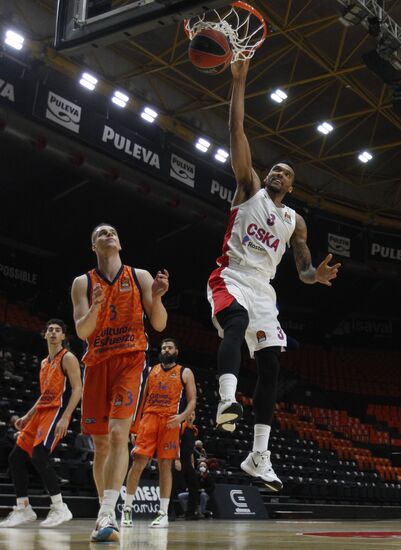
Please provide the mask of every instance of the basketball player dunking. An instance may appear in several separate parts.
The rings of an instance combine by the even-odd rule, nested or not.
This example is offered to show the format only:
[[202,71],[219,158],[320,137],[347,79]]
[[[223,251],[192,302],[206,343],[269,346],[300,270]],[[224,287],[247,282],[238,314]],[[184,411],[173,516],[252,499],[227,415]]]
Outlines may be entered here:
[[168,271],[157,273],[155,281],[147,271],[123,265],[120,256],[121,245],[115,228],[107,224],[100,224],[92,232],[92,248],[97,257],[97,268],[75,279],[72,288],[72,297],[76,330],[79,337],[87,342],[87,351],[83,358],[85,369],[82,403],[82,432],[92,435],[95,448],[93,471],[101,505],[95,529],[92,533],[91,540],[99,542],[119,541],[119,531],[115,516],[115,507],[128,466],[128,438],[132,419],[137,410],[147,371],[145,356],[147,341],[143,321],[145,312],[154,330],[161,331],[166,327],[167,315],[161,299],[168,289]]
[[292,192],[295,178],[294,170],[290,163],[282,161],[274,165],[262,183],[253,168],[250,147],[244,131],[244,98],[249,61],[240,61],[232,64],[233,86],[230,110],[231,161],[237,184],[229,221],[224,240],[222,256],[217,260],[218,268],[213,271],[208,282],[208,298],[211,304],[213,320],[222,339],[218,352],[218,366],[220,401],[218,405],[216,423],[218,428],[231,432],[235,430],[235,423],[242,415],[242,407],[235,399],[243,338],[247,343],[251,357],[255,357],[258,377],[253,399],[255,417],[253,450],[241,465],[242,469],[253,477],[261,479],[267,487],[274,491],[281,490],[282,484],[272,468],[268,446],[277,388],[280,352],[286,345],[286,337],[277,319],[276,294],[270,282],[274,275],[288,244],[292,247],[300,280],[307,284],[319,283],[330,286],[341,264],[329,265],[331,254],[316,268],[312,267],[311,256],[307,243],[307,228],[303,218],[282,203],[286,194]]

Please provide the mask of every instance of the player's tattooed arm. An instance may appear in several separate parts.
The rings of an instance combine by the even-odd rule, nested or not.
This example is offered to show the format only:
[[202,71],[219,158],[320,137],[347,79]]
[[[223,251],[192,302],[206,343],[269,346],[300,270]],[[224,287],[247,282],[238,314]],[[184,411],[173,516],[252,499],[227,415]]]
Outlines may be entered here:
[[338,270],[342,264],[337,263],[331,267],[328,263],[333,259],[330,253],[317,268],[313,268],[311,254],[307,244],[307,227],[304,219],[298,213],[296,216],[296,226],[291,241],[296,265],[299,275],[300,280],[307,284],[321,283],[327,286],[332,286],[331,280],[337,277]]

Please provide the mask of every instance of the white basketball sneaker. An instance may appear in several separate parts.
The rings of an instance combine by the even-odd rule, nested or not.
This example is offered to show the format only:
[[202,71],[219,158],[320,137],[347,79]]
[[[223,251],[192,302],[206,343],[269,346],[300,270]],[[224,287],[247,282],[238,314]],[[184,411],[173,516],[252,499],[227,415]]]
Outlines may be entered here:
[[274,492],[278,492],[282,489],[283,485],[281,481],[273,470],[270,458],[270,451],[266,451],[262,453],[258,451],[255,451],[250,453],[246,459],[241,464],[241,469],[253,477],[258,478],[263,481],[267,488]]
[[12,512],[8,515],[6,519],[0,522],[0,528],[9,528],[18,526],[27,523],[34,521],[38,518],[36,514],[30,505],[18,507],[14,505]]
[[150,528],[154,528],[158,529],[167,528],[169,524],[168,519],[168,515],[164,512],[160,510],[159,515],[152,522],[149,526]]
[[119,542],[120,538],[119,529],[115,518],[113,514],[109,514],[100,516],[97,520],[95,528],[92,532],[91,537],[91,542]]
[[46,519],[40,523],[41,527],[48,528],[55,527],[65,522],[70,521],[73,517],[71,512],[65,503],[63,503],[62,507],[57,507],[52,504],[49,512]]
[[231,432],[235,431],[236,427],[236,422],[242,417],[243,413],[243,409],[241,404],[235,401],[226,399],[228,400],[221,400],[218,405],[216,419],[216,429],[224,431]]
[[125,506],[122,513],[121,522],[121,527],[133,527],[132,514],[132,507],[130,506]]

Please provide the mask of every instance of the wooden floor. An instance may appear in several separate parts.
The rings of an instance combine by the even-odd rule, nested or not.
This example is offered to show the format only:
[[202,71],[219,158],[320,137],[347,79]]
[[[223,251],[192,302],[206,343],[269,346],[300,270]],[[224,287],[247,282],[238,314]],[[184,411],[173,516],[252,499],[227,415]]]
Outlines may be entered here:
[[[207,520],[191,522],[179,521],[171,523],[168,529],[160,530],[148,529],[148,522],[139,521],[133,529],[123,529],[120,547],[126,550],[171,550],[175,549],[186,550],[217,549],[238,550],[353,550],[378,550],[390,548],[401,548],[401,523],[397,521],[364,522],[358,521],[262,521]],[[74,520],[56,529],[41,529],[38,522],[21,528],[7,529],[0,529],[0,550],[72,550],[108,548],[117,548],[116,544],[101,544],[89,543],[89,536],[94,524],[93,520]]]

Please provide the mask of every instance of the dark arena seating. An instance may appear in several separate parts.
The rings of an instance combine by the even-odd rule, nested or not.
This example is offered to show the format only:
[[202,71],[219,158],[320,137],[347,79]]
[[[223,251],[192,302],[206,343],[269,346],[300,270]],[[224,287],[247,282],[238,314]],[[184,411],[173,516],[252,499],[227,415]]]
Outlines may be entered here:
[[[280,495],[271,495],[259,484],[259,488],[270,515],[279,517],[283,513],[304,514],[312,508],[315,517],[337,516],[358,509],[361,517],[377,508],[389,516],[399,508],[401,495],[401,406],[387,404],[397,392],[389,382],[398,352],[380,353],[382,370],[388,368],[379,385],[375,368],[378,353],[371,352],[323,350],[316,347],[284,353],[279,400],[276,407],[270,447],[275,471],[285,485]],[[182,343],[183,354],[194,371],[197,383],[198,399],[196,424],[205,447],[210,466],[217,483],[249,485],[250,479],[239,467],[252,445],[253,431],[252,399],[250,389],[255,374],[246,368],[242,373],[237,399],[244,405],[244,416],[233,435],[216,432],[214,425],[215,410],[218,400],[217,381],[211,352],[216,345],[216,337],[210,329],[184,315],[173,314],[170,329]],[[38,391],[38,372],[41,356],[26,350],[27,328],[41,322],[36,316],[31,316],[22,305],[8,306],[10,326],[1,328],[2,339],[1,360],[2,392],[0,403],[0,463],[1,489],[0,506],[8,501],[13,489],[8,473],[7,458],[13,444],[14,431],[9,424],[11,416],[24,414],[35,401]],[[67,436],[58,447],[52,459],[67,498],[87,498],[93,503],[96,497],[91,468],[91,454],[80,450],[77,440],[80,410],[78,406],[71,422]],[[31,483],[33,496],[43,494],[42,485],[32,468]],[[9,342],[25,341],[24,351],[4,345],[5,340]],[[157,472],[149,469],[147,477],[157,479]],[[37,335],[31,334],[33,341],[37,349]],[[200,359],[201,363],[192,362],[191,357]]]

